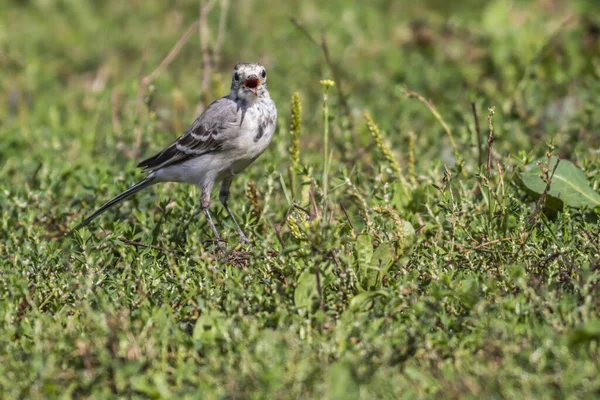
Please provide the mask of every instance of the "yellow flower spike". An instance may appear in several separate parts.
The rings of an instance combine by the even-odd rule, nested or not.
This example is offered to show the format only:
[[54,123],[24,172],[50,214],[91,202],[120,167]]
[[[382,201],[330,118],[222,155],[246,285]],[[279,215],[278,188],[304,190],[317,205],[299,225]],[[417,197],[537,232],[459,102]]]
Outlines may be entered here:
[[297,167],[298,163],[299,163],[300,151],[299,147],[300,143],[301,123],[301,113],[302,113],[300,97],[296,91],[292,96],[291,117],[290,131],[291,139],[291,143],[289,151],[290,153],[290,157],[293,167]]
[[377,146],[383,154],[384,158],[391,166],[395,174],[398,179],[402,179],[402,171],[400,166],[396,159],[393,155],[389,146],[384,142],[382,134],[378,127],[374,122],[368,111],[364,111],[364,116],[368,129],[372,136]]
[[297,240],[302,240],[305,238],[304,237],[298,223],[298,221],[295,216],[291,215],[287,218],[286,222],[292,236]]

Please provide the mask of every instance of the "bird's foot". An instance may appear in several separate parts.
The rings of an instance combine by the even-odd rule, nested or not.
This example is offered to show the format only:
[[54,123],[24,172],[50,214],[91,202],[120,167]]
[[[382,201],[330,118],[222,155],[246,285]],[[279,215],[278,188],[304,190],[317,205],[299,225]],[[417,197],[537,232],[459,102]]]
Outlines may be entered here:
[[243,232],[240,232],[239,235],[239,243],[243,245],[251,243],[250,242],[250,241]]
[[218,238],[215,241],[219,249],[220,250],[224,252],[226,251],[226,245],[222,239]]

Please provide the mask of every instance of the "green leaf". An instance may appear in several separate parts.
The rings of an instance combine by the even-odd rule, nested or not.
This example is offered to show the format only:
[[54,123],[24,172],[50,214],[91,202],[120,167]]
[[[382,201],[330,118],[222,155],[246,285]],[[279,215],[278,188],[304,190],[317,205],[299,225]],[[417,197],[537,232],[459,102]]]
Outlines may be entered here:
[[381,243],[374,252],[368,276],[368,289],[376,289],[381,286],[383,277],[385,276],[392,265],[395,259],[394,255],[395,251],[393,247],[390,243]]
[[306,269],[300,276],[294,293],[294,301],[296,308],[301,309],[309,309],[313,305],[314,299],[318,297],[318,294],[316,281],[316,277],[310,269]]
[[569,335],[569,345],[572,347],[580,345],[585,344],[593,340],[600,340],[600,320],[594,320],[588,322],[585,324],[572,330]]
[[131,378],[131,388],[137,392],[143,394],[149,398],[160,398],[161,394],[150,380],[148,376],[139,375]]
[[[570,161],[566,160],[561,160],[552,178],[550,189],[548,195],[549,205],[552,209],[558,207],[562,208],[562,204],[572,207],[578,208],[587,206],[593,208],[600,207],[600,194],[596,193],[590,186],[584,173]],[[545,191],[546,183],[541,179],[540,161],[544,167],[548,161],[545,159],[541,159],[528,165],[520,175],[521,181],[525,187],[539,197]],[[551,157],[549,165],[549,174],[551,174],[557,162],[557,157]]]
[[368,275],[371,264],[371,260],[373,256],[373,246],[372,242],[373,240],[371,236],[367,234],[360,234],[357,238],[354,247],[356,262],[356,271],[355,271],[359,284],[363,290],[368,290]]
[[372,242],[373,240],[371,236],[367,234],[360,234],[357,238],[354,246],[358,263],[360,268],[366,268],[370,263],[371,259],[373,255],[373,247]]
[[218,311],[211,310],[207,313],[201,315],[196,322],[193,332],[193,340],[200,344],[208,346],[213,345],[219,340],[229,340],[227,330],[224,326],[225,319],[225,315]]
[[403,220],[403,241],[402,256],[410,256],[413,252],[415,246],[416,238],[416,233],[414,228],[410,222]]
[[327,375],[327,398],[333,400],[346,400],[359,399],[359,386],[353,376],[350,364],[339,361],[330,366]]
[[372,302],[375,298],[381,296],[385,297],[389,296],[388,293],[382,290],[376,291],[366,291],[358,294],[353,297],[350,302],[348,309],[354,312],[362,311],[366,309]]
[[[354,248],[356,263],[356,274],[360,288],[365,291],[376,290],[381,286],[383,277],[385,276],[396,259],[396,251],[392,243],[382,243],[375,249],[373,249],[373,238],[367,234],[362,234],[357,237]],[[414,229],[409,222],[404,221],[404,228],[401,253],[406,254],[410,254],[414,245],[415,233]]]

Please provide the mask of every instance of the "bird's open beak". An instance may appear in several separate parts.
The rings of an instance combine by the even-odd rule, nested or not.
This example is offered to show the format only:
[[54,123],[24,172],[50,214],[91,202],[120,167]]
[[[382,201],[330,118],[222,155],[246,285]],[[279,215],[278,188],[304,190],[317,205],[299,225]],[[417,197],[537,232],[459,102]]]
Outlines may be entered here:
[[256,94],[258,86],[260,86],[260,80],[254,74],[244,81],[243,85],[255,94]]

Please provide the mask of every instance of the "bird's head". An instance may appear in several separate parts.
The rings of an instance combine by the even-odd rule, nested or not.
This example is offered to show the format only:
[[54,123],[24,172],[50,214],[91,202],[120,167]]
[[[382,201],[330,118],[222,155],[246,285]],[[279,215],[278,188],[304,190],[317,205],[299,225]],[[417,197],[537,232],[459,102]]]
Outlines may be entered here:
[[267,81],[267,74],[265,68],[261,65],[257,63],[239,63],[233,68],[231,91],[232,94],[239,99],[245,100],[249,102],[254,102],[258,96],[259,97],[266,93],[267,89],[266,83]]

